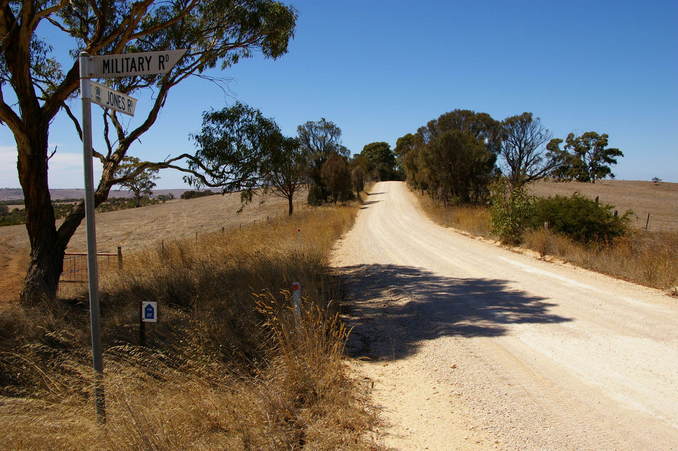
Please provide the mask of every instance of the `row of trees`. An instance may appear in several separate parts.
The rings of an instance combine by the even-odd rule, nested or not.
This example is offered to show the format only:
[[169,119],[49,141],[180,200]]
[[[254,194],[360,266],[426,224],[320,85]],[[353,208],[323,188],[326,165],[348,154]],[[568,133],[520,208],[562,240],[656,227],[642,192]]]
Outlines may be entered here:
[[318,121],[309,121],[299,126],[297,137],[286,137],[272,118],[265,117],[259,110],[239,103],[221,110],[204,113],[201,131],[191,137],[197,148],[195,155],[198,162],[193,169],[200,172],[199,176],[187,175],[185,181],[198,188],[205,186],[219,187],[224,191],[229,191],[234,187],[241,191],[244,200],[248,202],[257,191],[270,192],[288,200],[288,214],[293,215],[295,197],[303,187],[308,187],[308,200],[312,205],[349,200],[353,195],[352,163],[349,157],[350,151],[341,144],[341,130],[336,124],[323,118]]
[[271,192],[288,200],[288,214],[293,215],[295,197],[304,186],[308,189],[308,204],[317,205],[329,202],[347,201],[360,194],[367,180],[387,180],[400,179],[395,153],[386,142],[377,142],[366,145],[360,154],[350,157],[350,151],[341,142],[342,131],[336,124],[324,118],[298,125],[296,137],[285,137],[273,119],[266,117],[258,110],[236,102],[232,107],[204,113],[201,131],[192,137],[197,149],[195,156],[200,163],[193,168],[202,172],[200,177],[189,175],[184,178],[190,184],[199,188],[203,186],[218,186],[227,191],[234,176],[239,180],[238,186],[245,200],[250,200],[257,190]]
[[444,114],[417,130],[398,139],[395,150],[408,182],[416,188],[428,193],[434,198],[446,204],[450,202],[477,203],[487,199],[489,183],[503,174],[514,189],[548,176],[563,181],[573,180],[592,183],[601,178],[614,177],[610,167],[624,154],[617,148],[608,148],[608,135],[589,132],[577,137],[572,132],[564,139],[553,139],[551,134],[532,113],[527,112],[498,121],[487,114],[458,109]]

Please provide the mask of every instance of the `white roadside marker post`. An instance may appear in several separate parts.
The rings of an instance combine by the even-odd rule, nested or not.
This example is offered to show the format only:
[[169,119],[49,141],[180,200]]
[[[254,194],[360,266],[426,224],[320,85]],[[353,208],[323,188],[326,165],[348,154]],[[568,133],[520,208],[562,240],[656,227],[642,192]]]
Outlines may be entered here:
[[295,322],[299,325],[301,318],[301,284],[298,282],[293,282],[291,286],[292,292],[292,299],[293,303],[294,311]]
[[106,422],[105,405],[105,395],[103,381],[103,363],[100,330],[100,309],[98,295],[98,269],[96,257],[97,252],[96,243],[95,210],[93,180],[91,112],[91,96],[88,69],[89,55],[85,52],[81,52],[79,56],[80,84],[80,89],[82,104],[82,131],[84,170],[86,226],[88,261],[88,277],[90,316],[93,367],[95,371],[95,404],[97,421],[102,424]]

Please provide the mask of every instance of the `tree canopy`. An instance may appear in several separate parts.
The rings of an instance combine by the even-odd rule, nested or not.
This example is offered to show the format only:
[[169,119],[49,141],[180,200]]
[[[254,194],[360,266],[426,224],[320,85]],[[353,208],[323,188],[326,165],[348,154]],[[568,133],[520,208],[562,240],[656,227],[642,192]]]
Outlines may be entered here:
[[297,127],[299,143],[308,158],[308,177],[310,183],[308,197],[309,204],[316,205],[327,202],[332,194],[322,175],[322,169],[326,161],[334,154],[347,158],[350,154],[349,150],[341,144],[341,129],[331,121],[322,118],[318,121],[308,121]]
[[118,181],[117,184],[127,189],[133,194],[137,207],[141,207],[141,199],[145,196],[151,196],[152,190],[156,185],[155,181],[160,177],[156,176],[159,171],[156,169],[146,169],[140,172],[136,169],[141,161],[135,157],[125,157],[115,174]]
[[562,139],[553,139],[548,143],[547,148],[558,162],[552,173],[555,178],[562,180],[575,180],[581,182],[591,182],[608,177],[615,178],[610,167],[617,163],[617,158],[623,157],[623,152],[617,148],[608,148],[608,135],[590,131],[579,136],[569,133],[565,140],[565,145],[561,149]]
[[552,138],[549,130],[542,126],[539,118],[535,118],[532,113],[526,112],[519,115],[512,116],[502,120],[502,138],[500,155],[507,173],[506,174],[512,186],[517,187],[543,178],[549,175],[559,163],[559,159],[551,152],[546,152],[544,145]]
[[364,157],[368,165],[367,170],[376,180],[393,180],[398,178],[397,171],[395,154],[388,143],[384,142],[374,142],[364,146],[360,155]]
[[464,202],[479,202],[486,198],[490,181],[497,173],[496,162],[501,143],[501,124],[486,113],[478,113],[468,110],[455,110],[447,113],[419,128],[416,134],[407,134],[398,139],[396,146],[396,152],[410,184],[417,188],[428,192],[432,197],[445,203],[453,201]]

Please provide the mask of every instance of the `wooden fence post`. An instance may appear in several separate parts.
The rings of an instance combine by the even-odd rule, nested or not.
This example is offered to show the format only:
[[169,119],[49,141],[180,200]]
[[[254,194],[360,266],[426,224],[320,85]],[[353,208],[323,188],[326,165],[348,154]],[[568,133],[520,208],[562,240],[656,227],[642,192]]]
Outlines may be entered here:
[[123,259],[122,250],[121,246],[118,246],[117,249],[117,255],[118,269],[121,270],[122,270],[123,266]]
[[650,213],[648,212],[646,221],[645,230],[648,231],[649,229]]

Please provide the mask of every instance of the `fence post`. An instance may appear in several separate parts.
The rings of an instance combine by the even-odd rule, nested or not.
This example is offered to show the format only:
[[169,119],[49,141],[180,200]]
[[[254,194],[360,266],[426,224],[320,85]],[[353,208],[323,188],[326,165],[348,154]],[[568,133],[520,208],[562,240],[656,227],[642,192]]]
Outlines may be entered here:
[[121,270],[122,270],[123,266],[123,259],[122,250],[121,246],[118,246],[117,249],[117,255],[118,269]]
[[649,229],[650,213],[648,213],[647,216],[645,228],[646,231],[650,230]]

